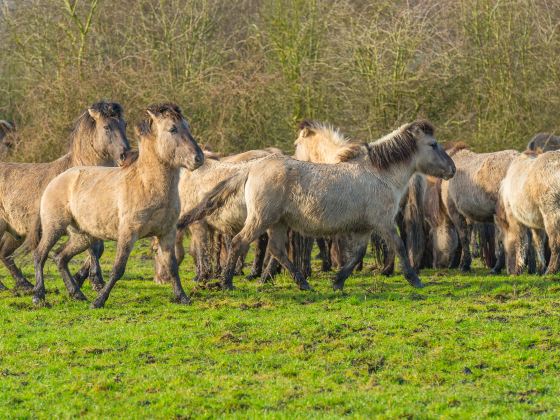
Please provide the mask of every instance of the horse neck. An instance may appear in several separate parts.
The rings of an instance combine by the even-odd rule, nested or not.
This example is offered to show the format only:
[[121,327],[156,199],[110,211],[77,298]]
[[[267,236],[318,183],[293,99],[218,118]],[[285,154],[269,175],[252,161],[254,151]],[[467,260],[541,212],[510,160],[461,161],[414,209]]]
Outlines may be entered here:
[[152,141],[148,140],[146,144],[140,143],[139,157],[134,166],[137,170],[143,185],[152,190],[155,184],[165,194],[171,189],[176,189],[179,181],[180,173],[180,168],[172,167],[167,163],[160,160],[155,151]]
[[384,178],[388,179],[393,186],[396,190],[401,192],[401,195],[405,193],[407,189],[410,180],[416,171],[415,166],[415,162],[414,158],[407,163],[397,163],[392,165],[388,168],[380,171],[383,175]]
[[110,159],[108,159],[97,152],[93,145],[93,138],[83,132],[73,138],[70,152],[68,154],[70,157],[71,166],[114,166],[114,162]]
[[[392,163],[391,165],[384,169],[375,168],[375,171],[386,181],[392,185],[394,189],[398,191],[402,194],[406,191],[409,181],[416,171],[416,159],[414,155],[409,160],[404,162]],[[372,162],[369,155],[373,150],[368,150],[368,153],[357,159],[364,159],[371,168]],[[375,143],[366,144],[366,149],[373,149],[375,148]]]

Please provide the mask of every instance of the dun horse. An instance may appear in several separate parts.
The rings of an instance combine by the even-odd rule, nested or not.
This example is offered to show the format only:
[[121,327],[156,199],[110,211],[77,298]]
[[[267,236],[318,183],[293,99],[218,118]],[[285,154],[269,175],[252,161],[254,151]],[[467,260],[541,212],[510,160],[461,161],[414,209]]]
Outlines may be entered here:
[[[0,163],[0,238],[0,258],[16,282],[16,287],[27,289],[33,288],[32,284],[27,281],[13,260],[13,253],[22,243],[32,228],[39,214],[41,195],[51,180],[69,168],[76,166],[113,166],[115,161],[121,162],[125,159],[130,147],[125,131],[125,124],[122,107],[115,103],[100,102],[94,104],[79,117],[70,136],[71,142],[70,151],[59,159],[48,163]],[[95,253],[91,251],[90,255],[94,287],[102,288],[103,284]],[[0,282],[0,290],[6,287]]]
[[[246,215],[243,210],[240,214],[236,212],[231,213],[225,208],[223,218],[216,215],[208,220],[201,220],[188,226],[191,236],[191,253],[195,259],[196,279],[202,281],[209,280],[215,273],[219,274],[221,262],[220,252],[225,240],[224,236],[231,237],[239,232],[242,227]],[[279,149],[269,148],[261,150],[252,150],[220,159],[212,158],[207,158],[202,166],[195,172],[182,171],[179,183],[179,192],[181,204],[181,214],[185,214],[198,204],[202,197],[220,182],[234,175],[251,161],[277,153],[282,154]],[[175,248],[179,265],[184,257],[183,239],[185,226],[178,228],[177,238]],[[163,279],[158,274],[159,270],[156,256],[156,272],[155,283],[162,283]],[[256,257],[262,258],[266,248],[266,243],[258,251]],[[259,276],[262,265],[262,260],[259,267],[253,268]],[[215,270],[212,269],[212,260],[215,256]]]
[[434,138],[432,125],[425,121],[417,121],[403,126],[378,141],[364,145],[366,151],[360,159],[335,165],[309,163],[286,158],[270,158],[259,161],[243,173],[221,183],[210,193],[200,205],[184,218],[183,222],[193,221],[205,216],[223,205],[228,205],[229,198],[241,194],[245,196],[247,216],[243,229],[234,237],[224,276],[224,288],[231,288],[235,263],[239,255],[243,254],[251,243],[267,230],[269,235],[269,251],[292,275],[300,289],[311,289],[304,276],[289,259],[286,252],[286,240],[288,228],[309,236],[321,237],[342,233],[351,233],[360,245],[359,250],[337,274],[333,287],[342,290],[345,281],[364,254],[372,231],[378,231],[385,240],[396,249],[404,276],[414,287],[422,287],[422,283],[409,263],[404,245],[396,230],[395,219],[401,199],[413,174],[419,172],[448,179],[454,175],[455,167],[452,160],[438,144]]
[[524,267],[527,250],[528,230],[531,229],[531,238],[536,252],[537,272],[542,273],[546,267],[544,231],[548,236],[551,253],[550,261],[546,272],[551,275],[560,271],[560,203],[558,199],[560,195],[560,152],[548,152],[540,155],[522,154],[513,160],[502,183],[500,190],[500,200],[496,219],[498,225],[502,231],[506,253],[506,266],[509,274],[520,274]]
[[479,154],[473,152],[461,146],[450,152],[457,168],[457,174],[451,180],[442,182],[442,198],[448,214],[457,231],[462,249],[460,267],[462,271],[469,271],[472,260],[470,249],[471,230],[473,222],[486,223],[493,223],[498,196],[499,186],[512,160],[520,153],[516,151],[510,150]]
[[[343,162],[348,162],[366,155],[368,150],[360,143],[352,141],[330,126],[314,121],[305,121],[300,124],[300,133],[295,143],[296,149],[294,157],[299,160],[317,163],[328,163],[335,164]],[[405,244],[410,263],[415,269],[419,268],[424,250],[423,211],[423,203],[424,181],[422,175],[417,174],[410,179],[407,191],[401,202],[398,220],[402,238]],[[331,251],[334,259],[344,263],[348,259],[353,247],[351,239],[338,238],[333,241]],[[385,274],[391,274],[394,266],[394,253],[385,256]],[[328,251],[320,250],[329,258]]]
[[117,241],[116,256],[110,279],[92,304],[95,309],[104,306],[111,290],[123,274],[129,256],[136,239],[152,236],[157,236],[159,259],[162,269],[171,280],[176,298],[181,304],[190,302],[180,283],[174,248],[176,232],[175,227],[180,208],[178,186],[181,166],[193,170],[201,166],[205,157],[191,134],[189,126],[176,104],[150,105],[146,111],[148,117],[136,128],[140,137],[139,156],[135,162],[124,168],[79,167],[68,170],[49,183],[41,199],[40,216],[41,238],[35,250],[35,263],[36,285],[34,291],[34,302],[41,302],[45,297],[43,269],[47,254],[61,236],[68,230],[69,240],[55,257],[62,277],[71,296],[77,299],[85,299],[68,270],[68,263],[72,257],[83,251],[97,239]]

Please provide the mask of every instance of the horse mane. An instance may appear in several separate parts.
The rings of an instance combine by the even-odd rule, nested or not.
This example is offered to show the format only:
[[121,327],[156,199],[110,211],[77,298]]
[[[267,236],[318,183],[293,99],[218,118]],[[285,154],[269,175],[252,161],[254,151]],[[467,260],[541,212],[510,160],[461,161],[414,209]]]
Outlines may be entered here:
[[384,170],[393,165],[409,161],[417,150],[417,145],[414,132],[420,130],[428,135],[434,135],[434,128],[432,124],[425,120],[419,120],[402,126],[387,135],[372,143],[367,144],[368,151],[370,159],[374,167]]
[[89,108],[96,111],[105,118],[115,118],[119,119],[123,118],[123,109],[120,104],[110,102],[100,101],[92,105],[87,109],[75,120],[73,128],[69,137],[70,147],[71,151],[81,147],[82,151],[86,145],[84,142],[88,142],[87,146],[92,146],[91,138],[95,131],[95,120],[88,111]]
[[464,142],[460,141],[456,142],[448,142],[443,145],[443,149],[447,152],[449,156],[452,156],[458,152],[462,150],[469,150],[469,146]]
[[[312,120],[305,120],[299,123],[298,127],[300,131],[306,129],[316,132],[321,132],[322,138],[339,148],[334,158],[340,162],[345,162],[354,159],[363,153],[363,144],[353,141],[347,137],[337,128],[330,124]],[[293,143],[296,145],[300,143],[300,137]]]
[[149,116],[149,112],[157,116],[165,117],[169,117],[175,121],[179,121],[184,119],[182,112],[178,105],[171,103],[162,103],[160,104],[155,104],[149,105],[146,109],[144,114],[144,118],[137,124],[137,128],[141,136],[147,136],[152,134],[152,126],[153,122],[151,117]]

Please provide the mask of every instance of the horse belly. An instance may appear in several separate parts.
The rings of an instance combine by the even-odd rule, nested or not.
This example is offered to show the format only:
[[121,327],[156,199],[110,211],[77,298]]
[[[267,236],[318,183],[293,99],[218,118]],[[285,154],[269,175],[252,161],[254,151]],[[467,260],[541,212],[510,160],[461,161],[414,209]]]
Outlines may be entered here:
[[331,203],[327,203],[323,206],[312,205],[300,206],[296,204],[290,207],[281,220],[291,228],[303,234],[314,236],[330,235],[340,233],[346,233],[370,231],[374,229],[374,221],[370,220],[371,216],[366,203],[360,203],[359,200],[355,200],[350,207],[349,203]]
[[478,191],[473,194],[457,194],[455,200],[457,208],[462,215],[477,222],[492,222],[495,212],[496,202],[485,193],[481,191]]
[[86,233],[95,238],[106,240],[118,240],[119,218],[117,207],[101,200],[97,206],[86,201],[82,201],[71,206],[71,212],[77,229],[82,232]]

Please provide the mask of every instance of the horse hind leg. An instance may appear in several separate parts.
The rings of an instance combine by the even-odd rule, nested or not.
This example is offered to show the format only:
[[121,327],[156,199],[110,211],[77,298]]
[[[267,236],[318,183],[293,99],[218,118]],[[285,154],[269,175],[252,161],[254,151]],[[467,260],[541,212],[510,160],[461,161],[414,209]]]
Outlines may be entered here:
[[397,232],[395,226],[391,226],[386,231],[382,233],[383,238],[387,241],[388,244],[391,244],[394,251],[399,258],[399,264],[405,278],[412,287],[420,288],[424,287],[415,271],[410,264],[409,260],[407,257],[405,245]]
[[88,250],[88,257],[84,262],[78,272],[74,275],[74,279],[77,285],[81,288],[86,278],[89,278],[92,287],[95,291],[99,291],[104,287],[105,283],[103,279],[102,271],[100,266],[99,261],[104,251],[104,245],[103,241],[95,241]]
[[[4,235],[1,241],[0,255],[0,259],[9,271],[11,276],[13,277],[16,283],[14,288],[29,291],[33,289],[33,284],[28,281],[23,274],[20,268],[15,264],[13,256],[14,251],[21,245],[23,241],[17,240],[12,235]],[[0,283],[0,290],[2,290],[2,283]]]
[[246,276],[246,280],[252,280],[259,277],[262,274],[265,257],[268,244],[268,234],[264,234],[259,237],[256,244],[255,256],[250,274]]
[[190,299],[185,293],[180,280],[178,272],[178,264],[175,253],[175,245],[174,241],[176,237],[173,231],[167,235],[158,238],[158,251],[161,275],[165,277],[165,283],[170,282],[172,285],[175,297],[179,303],[184,304],[190,303]]
[[126,234],[120,234],[117,243],[116,255],[111,274],[110,280],[99,293],[99,295],[91,305],[92,308],[99,308],[103,307],[109,296],[112,289],[118,280],[123,276],[129,256],[132,251],[133,246],[137,238],[135,234],[126,232]]
[[532,239],[536,261],[536,274],[541,275],[545,272],[546,268],[546,258],[545,254],[546,244],[546,235],[544,231],[536,229],[532,229]]
[[78,285],[70,273],[68,266],[69,261],[76,255],[90,248],[92,241],[91,237],[88,235],[73,232],[69,234],[69,239],[60,252],[55,255],[54,258],[62,278],[71,297],[77,300],[87,300],[85,296],[81,291]]
[[[345,281],[352,273],[355,268],[362,260],[365,255],[367,249],[369,234],[364,235],[357,235],[352,238],[352,242],[358,243],[357,248],[351,257],[347,260],[346,264],[342,267],[336,275],[333,285],[333,290],[342,290],[344,286]],[[350,241],[346,241],[347,243]]]
[[287,249],[287,239],[288,241],[287,227],[283,225],[276,225],[268,230],[269,239],[268,248],[273,257],[290,272],[293,278],[300,290],[312,290],[304,275],[296,265],[288,258]]

